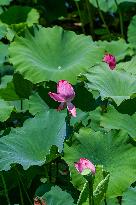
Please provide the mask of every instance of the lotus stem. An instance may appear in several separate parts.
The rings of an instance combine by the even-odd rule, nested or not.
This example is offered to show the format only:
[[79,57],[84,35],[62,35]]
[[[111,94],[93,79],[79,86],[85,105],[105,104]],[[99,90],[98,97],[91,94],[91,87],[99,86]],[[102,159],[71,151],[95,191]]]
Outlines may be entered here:
[[92,176],[90,180],[88,180],[89,194],[89,205],[94,205],[93,192],[93,184],[94,180]]
[[93,40],[95,38],[94,27],[92,15],[90,11],[92,11],[90,9],[91,7],[89,1],[90,0],[86,0],[86,5],[88,13],[89,18],[90,32],[91,36],[92,34]]
[[70,128],[70,121],[71,117],[68,110],[67,110],[66,123],[66,139],[69,139],[71,133]]
[[20,197],[21,205],[24,205],[23,196],[21,189],[20,181],[19,180],[17,175],[18,186],[19,186]]
[[28,200],[30,204],[31,205],[33,205],[29,196],[26,190],[22,180],[19,173],[18,169],[15,167],[16,173],[17,171],[18,178],[21,184],[22,184],[22,188],[23,188]]
[[1,177],[4,188],[4,190],[6,198],[8,205],[10,205],[10,200],[8,195],[8,191],[4,177],[2,171],[1,173]]
[[97,0],[96,1],[96,2],[98,9],[99,14],[102,21],[106,29],[108,34],[109,34],[111,40],[111,34],[109,29],[104,18],[103,13],[102,13],[99,5],[99,1]]
[[80,10],[79,5],[77,1],[75,1],[75,2],[77,9],[80,19],[81,23],[82,31],[85,35],[85,31],[82,19],[81,11]]
[[123,18],[122,13],[119,6],[117,2],[117,0],[114,0],[118,10],[120,22],[120,28],[122,37],[124,37],[124,33],[123,24]]

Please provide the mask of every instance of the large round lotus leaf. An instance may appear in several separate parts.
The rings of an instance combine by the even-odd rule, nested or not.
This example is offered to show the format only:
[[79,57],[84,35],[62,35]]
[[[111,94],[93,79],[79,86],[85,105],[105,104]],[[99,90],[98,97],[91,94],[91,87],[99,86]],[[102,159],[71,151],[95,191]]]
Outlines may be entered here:
[[77,75],[84,71],[97,62],[101,61],[104,51],[103,49],[99,48],[91,43],[91,38],[83,35],[77,35],[71,31],[66,31],[59,27],[55,27],[51,28],[39,28],[39,30],[35,30],[35,33],[33,37],[28,31],[25,38],[21,37],[16,38],[14,42],[10,45],[10,59],[11,63],[15,66],[16,71],[20,72],[25,78],[35,83],[36,83],[48,80],[57,81],[61,79],[65,79],[71,81],[69,82],[75,83],[76,81]]
[[136,15],[134,16],[133,17],[129,25],[128,30],[128,35],[127,33],[128,37],[128,40],[131,44],[132,42],[132,45],[136,47]]
[[[97,0],[89,0],[91,4],[93,4],[96,8],[97,6],[97,1],[98,1],[99,5],[100,9],[104,11],[105,12],[112,11],[110,12],[115,12],[117,10],[117,6],[116,5],[115,0],[99,0],[95,1]],[[117,2],[118,4],[126,2],[132,2],[136,3],[136,1],[134,0],[117,0]]]
[[[47,155],[51,154],[50,153],[50,150],[52,146],[53,145],[57,146],[59,151],[62,152],[63,148],[63,144],[65,136],[65,114],[61,113],[61,114],[56,111],[52,110],[51,110],[34,117],[36,118],[29,119],[24,123],[23,127],[14,129],[11,130],[10,134],[0,138],[0,170],[9,170],[11,164],[18,163],[22,165],[24,169],[26,169],[30,167],[30,166],[37,165],[41,166],[46,161]],[[53,158],[54,160],[54,156],[53,154]]]
[[94,66],[86,76],[89,82],[88,84],[88,88],[92,91],[93,90],[98,91],[102,99],[108,98],[112,98],[116,103],[118,105],[120,105],[122,101],[127,100],[125,99],[130,99],[133,94],[136,93],[136,78],[130,74],[126,72],[121,71],[111,70],[107,64],[105,63],[103,63],[97,66]]
[[120,132],[116,132],[114,131],[107,134],[100,131],[96,132],[88,128],[84,128],[80,130],[79,134],[75,134],[75,140],[70,148],[67,144],[64,149],[64,158],[68,164],[70,168],[72,180],[73,184],[76,186],[80,184],[82,180],[83,176],[79,175],[77,171],[74,166],[74,162],[77,162],[81,158],[86,158],[90,160],[94,165],[103,165],[104,169],[105,169],[109,172],[110,176],[106,197],[111,198],[122,195],[122,192],[126,190],[128,186],[136,180],[136,159],[135,161],[136,149],[131,144],[127,144],[128,138],[127,134]]

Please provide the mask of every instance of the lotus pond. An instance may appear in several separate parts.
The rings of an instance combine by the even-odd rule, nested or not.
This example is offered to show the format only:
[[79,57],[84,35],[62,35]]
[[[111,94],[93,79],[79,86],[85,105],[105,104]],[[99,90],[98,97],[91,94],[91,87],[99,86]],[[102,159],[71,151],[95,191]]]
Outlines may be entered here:
[[0,0],[0,205],[136,205],[136,0],[26,0]]

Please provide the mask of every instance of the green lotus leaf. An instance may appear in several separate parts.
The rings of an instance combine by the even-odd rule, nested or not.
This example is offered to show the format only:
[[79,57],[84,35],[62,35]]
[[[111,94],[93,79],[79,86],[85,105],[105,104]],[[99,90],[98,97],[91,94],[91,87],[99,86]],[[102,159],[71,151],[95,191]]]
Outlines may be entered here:
[[2,77],[0,87],[0,98],[4,99],[6,101],[18,100],[21,98],[16,94],[14,85],[12,80],[13,78],[12,76],[4,75],[6,76]]
[[0,0],[0,6],[2,6],[9,5],[12,0]]
[[98,165],[103,165],[104,169],[108,171],[110,175],[109,183],[108,188],[106,195],[109,198],[111,198],[122,195],[122,194],[130,184],[136,180],[136,164],[135,155],[136,149],[131,144],[127,144],[128,137],[126,133],[121,132],[117,133],[118,132],[111,132],[107,134],[100,132],[96,132],[88,128],[84,128],[80,130],[79,134],[75,134],[76,139],[71,148],[67,144],[64,149],[64,158],[68,164],[70,168],[71,173],[72,181],[75,185],[83,184],[83,179],[81,175],[77,172],[74,166],[74,162],[77,162],[81,157],[89,159],[93,164]]
[[128,40],[132,45],[132,46],[136,47],[136,15],[134,16],[133,17],[128,27],[128,31],[127,36],[128,34]]
[[42,197],[47,203],[49,205],[74,205],[74,201],[71,195],[65,191],[62,191],[60,187],[56,186],[54,187],[52,187],[50,191],[44,194]]
[[122,205],[131,205],[129,204],[134,205],[135,205],[136,201],[136,187],[134,188],[130,187],[123,195],[122,201]]
[[28,101],[28,108],[30,113],[34,115],[38,113],[44,112],[48,110],[49,108],[48,106],[40,96],[36,93],[32,95],[31,95]]
[[39,15],[39,14],[36,9],[34,9],[30,7],[14,6],[11,7],[0,15],[0,20],[4,23],[8,25],[16,24],[25,23],[29,26],[31,26],[35,23],[38,23]]
[[[102,11],[107,12],[109,11],[114,12],[117,10],[117,6],[116,5],[115,0],[98,0],[99,6]],[[117,0],[118,5],[121,3],[127,2],[128,3],[129,2],[134,3],[132,2],[136,3],[136,1],[134,0]],[[89,0],[92,5],[96,7],[97,7],[97,1],[95,0]]]
[[57,146],[60,152],[62,151],[65,134],[65,119],[64,115],[57,112],[53,110],[51,110],[41,114],[42,115],[37,115],[35,118],[29,119],[24,123],[23,127],[14,129],[13,128],[10,134],[0,138],[0,170],[8,170],[10,169],[10,165],[14,163],[18,163],[22,165],[24,169],[28,169],[30,166],[37,165],[41,166],[41,165],[45,163],[47,155],[51,154],[50,153],[50,150],[53,145]]
[[0,100],[0,121],[3,122],[7,120],[10,116],[11,112],[12,112],[14,107],[9,105],[7,102],[1,99]]
[[133,51],[130,45],[127,43],[126,42],[124,39],[120,39],[116,41],[107,42],[109,41],[97,41],[96,44],[97,45],[101,47],[105,50],[105,52],[109,53],[115,56],[117,61],[119,61],[123,59],[124,59],[125,56],[130,55],[130,57],[133,53]]
[[134,56],[134,58],[133,56],[131,60],[126,62],[122,62],[118,64],[117,65],[117,70],[124,70],[129,73],[136,75],[136,56]]
[[1,23],[0,24],[0,38],[1,40],[4,36],[5,38],[5,36],[7,32],[7,26]]
[[117,105],[118,105],[122,104],[120,103],[127,99],[130,99],[132,95],[136,93],[136,78],[130,74],[126,72],[113,70],[110,70],[109,66],[105,63],[103,63],[101,64],[92,68],[91,69],[86,76],[89,82],[88,85],[88,87],[90,91],[94,90],[99,92],[99,93],[102,98],[103,99],[107,98],[111,98],[115,101]]
[[80,73],[85,71],[91,66],[95,64],[101,60],[104,53],[104,50],[93,44],[90,38],[83,35],[77,35],[71,31],[64,31],[61,27],[57,27],[50,28],[39,28],[39,30],[35,30],[35,33],[33,37],[28,31],[25,38],[21,37],[17,37],[13,43],[11,43],[10,50],[10,59],[11,63],[15,66],[16,71],[20,73],[27,79],[33,82],[33,83],[37,83],[48,80],[57,81],[61,79],[65,79],[70,81],[71,83],[75,83],[77,77]]
[[112,129],[121,129],[126,131],[130,136],[136,140],[136,114],[135,114],[131,116],[126,114],[122,114],[117,111],[117,110],[112,107],[108,107],[108,112],[103,114],[101,117],[101,126],[105,127],[103,128]]
[[7,55],[8,57],[8,45],[4,44],[5,43],[0,42],[0,64],[3,64],[6,60]]

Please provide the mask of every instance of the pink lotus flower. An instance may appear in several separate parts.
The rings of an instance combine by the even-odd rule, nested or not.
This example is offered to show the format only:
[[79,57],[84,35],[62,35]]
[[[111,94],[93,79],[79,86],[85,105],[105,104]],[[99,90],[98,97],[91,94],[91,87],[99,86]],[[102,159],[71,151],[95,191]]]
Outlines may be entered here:
[[112,71],[116,66],[116,60],[114,56],[110,54],[106,54],[103,59],[103,61],[107,63],[109,66]]
[[61,103],[58,108],[58,110],[62,110],[63,109],[67,106],[67,108],[69,112],[72,116],[76,117],[76,110],[75,106],[70,102],[74,99],[75,95],[75,93],[73,88],[71,84],[68,81],[64,80],[60,80],[57,85],[57,93],[48,92],[50,93],[48,93],[50,97],[56,101],[61,102]]
[[84,158],[80,158],[80,160],[79,161],[75,163],[75,168],[76,168],[78,172],[82,173],[85,169],[90,169],[91,173],[94,175],[96,171],[95,168],[95,167],[89,160]]

